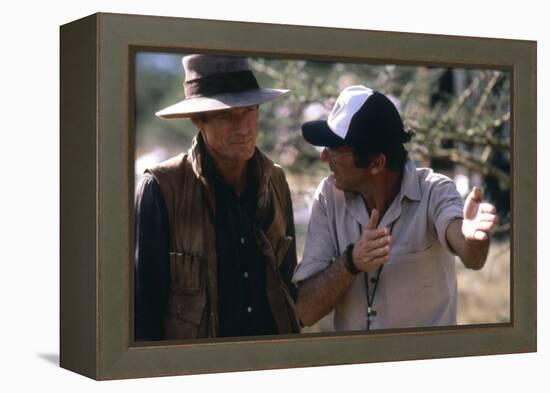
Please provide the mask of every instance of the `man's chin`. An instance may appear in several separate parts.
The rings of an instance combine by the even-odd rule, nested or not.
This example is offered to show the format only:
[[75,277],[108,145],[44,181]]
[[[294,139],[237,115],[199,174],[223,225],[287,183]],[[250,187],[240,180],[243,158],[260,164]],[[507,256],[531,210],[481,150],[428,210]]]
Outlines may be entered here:
[[236,161],[247,161],[251,159],[254,155],[254,149],[248,150],[250,149],[242,149],[242,150],[234,152],[233,156]]
[[345,185],[343,185],[334,175],[330,175],[333,177],[334,181],[334,186],[338,189],[342,191],[348,191],[345,189]]
[[343,183],[339,180],[333,175],[330,176],[334,179],[334,187],[341,191],[346,192],[357,192],[348,184]]

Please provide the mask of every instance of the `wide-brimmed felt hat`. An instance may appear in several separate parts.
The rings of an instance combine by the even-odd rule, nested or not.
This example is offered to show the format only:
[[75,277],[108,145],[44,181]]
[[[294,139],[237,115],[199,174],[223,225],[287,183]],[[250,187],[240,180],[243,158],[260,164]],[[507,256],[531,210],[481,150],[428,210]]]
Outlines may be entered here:
[[306,122],[302,126],[302,132],[305,140],[315,146],[334,147],[345,145],[351,146],[370,145],[378,147],[396,143],[401,144],[410,140],[411,134],[405,130],[403,122],[397,109],[390,99],[380,92],[361,85],[347,87],[341,92],[327,120],[318,120]]
[[189,118],[195,114],[225,109],[258,105],[271,101],[288,92],[290,90],[264,88],[260,87],[250,67],[246,58],[230,56],[221,56],[198,54],[183,57],[182,61],[185,75],[184,87],[185,99],[180,102],[156,112],[157,116],[168,119],[179,118]]

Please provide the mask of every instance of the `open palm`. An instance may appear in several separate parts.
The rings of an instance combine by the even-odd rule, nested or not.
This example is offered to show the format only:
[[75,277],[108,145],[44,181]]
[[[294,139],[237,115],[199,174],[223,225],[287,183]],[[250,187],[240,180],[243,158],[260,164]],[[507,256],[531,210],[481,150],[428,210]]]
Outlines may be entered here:
[[462,231],[466,240],[474,240],[483,241],[488,239],[488,234],[493,231],[496,226],[497,221],[496,210],[493,205],[482,201],[481,189],[478,187],[474,187],[467,198],[464,207],[464,218],[462,226]]

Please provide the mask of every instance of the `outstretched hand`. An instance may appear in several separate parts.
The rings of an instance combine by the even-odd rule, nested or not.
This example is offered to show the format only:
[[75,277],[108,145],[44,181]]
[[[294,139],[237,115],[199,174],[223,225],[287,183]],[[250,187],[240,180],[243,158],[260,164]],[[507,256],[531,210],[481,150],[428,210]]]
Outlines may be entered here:
[[472,240],[483,241],[488,239],[489,233],[493,232],[497,223],[496,209],[492,204],[484,202],[483,203],[481,189],[478,187],[474,187],[467,198],[464,207],[464,217],[462,225],[462,232],[466,240]]
[[391,237],[388,228],[376,229],[380,218],[378,210],[373,209],[367,226],[363,231],[358,241],[354,244],[352,257],[355,267],[362,272],[368,272],[376,270],[382,264],[388,261],[390,253]]

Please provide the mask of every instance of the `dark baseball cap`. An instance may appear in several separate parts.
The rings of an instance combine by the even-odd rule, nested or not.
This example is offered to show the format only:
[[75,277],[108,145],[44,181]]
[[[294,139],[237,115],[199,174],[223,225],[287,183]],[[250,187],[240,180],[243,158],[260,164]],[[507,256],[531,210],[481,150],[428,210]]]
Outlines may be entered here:
[[327,120],[319,120],[306,122],[302,126],[302,132],[305,140],[314,146],[334,147],[345,145],[354,146],[358,145],[371,144],[379,146],[396,140],[403,143],[407,140],[402,120],[397,109],[390,99],[383,94],[361,85],[347,87],[341,92]]

